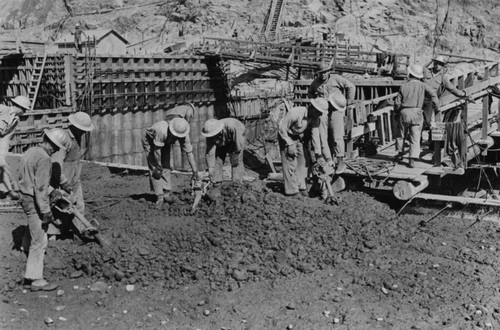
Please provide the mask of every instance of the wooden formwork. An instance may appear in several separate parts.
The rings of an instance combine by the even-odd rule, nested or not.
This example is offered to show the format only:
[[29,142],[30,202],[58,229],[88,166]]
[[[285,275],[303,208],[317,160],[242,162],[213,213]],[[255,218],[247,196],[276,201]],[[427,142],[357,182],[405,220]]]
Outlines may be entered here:
[[205,55],[215,55],[225,59],[232,59],[244,61],[253,61],[262,63],[279,64],[308,69],[312,70],[316,69],[318,63],[322,62],[331,63],[332,67],[339,72],[362,74],[366,73],[380,75],[380,56],[384,57],[388,55],[392,57],[392,67],[389,74],[394,76],[403,77],[408,73],[406,69],[409,64],[409,55],[402,54],[387,54],[363,51],[356,49],[337,47],[337,45],[323,44],[319,44],[315,47],[290,44],[270,43],[232,39],[216,38],[204,38],[203,45],[199,52]]
[[[165,112],[176,105],[189,102],[193,104],[196,110],[191,126],[191,139],[194,149],[194,155],[200,168],[204,168],[205,139],[200,133],[205,121],[214,117],[225,117],[227,102],[220,91],[223,78],[214,66],[202,57],[190,56],[159,56],[153,57],[135,56],[90,57],[74,57],[73,65],[76,107],[91,114],[96,127],[91,136],[91,144],[89,159],[102,162],[135,165],[147,165],[141,141],[144,129],[165,118]],[[171,166],[176,169],[188,169],[187,160],[181,151],[179,145],[175,145],[171,159]]]
[[[18,95],[28,95],[31,81],[32,83],[36,59],[36,55],[11,54],[0,58],[0,97],[5,103],[10,104],[10,99]],[[49,55],[46,60],[43,75],[34,109],[50,109],[64,106],[68,104],[67,82],[66,75],[65,57],[61,55]]]

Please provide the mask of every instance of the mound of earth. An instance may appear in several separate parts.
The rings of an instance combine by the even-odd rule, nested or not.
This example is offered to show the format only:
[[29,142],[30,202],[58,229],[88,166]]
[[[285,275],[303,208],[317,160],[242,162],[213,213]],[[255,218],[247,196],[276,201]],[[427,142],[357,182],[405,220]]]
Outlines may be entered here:
[[177,202],[155,210],[148,186],[147,177],[141,174],[111,173],[105,168],[85,165],[83,177],[88,216],[99,220],[101,233],[110,244],[106,249],[94,243],[83,244],[68,239],[51,241],[47,252],[45,274],[50,281],[59,283],[61,291],[39,293],[26,291],[15,282],[22,276],[26,260],[16,249],[16,239],[24,229],[25,219],[22,213],[1,214],[0,249],[3,270],[0,274],[0,322],[7,328],[36,328],[48,324],[64,328],[99,328],[242,329],[492,329],[500,327],[498,255],[500,233],[498,223],[438,217],[423,227],[418,223],[434,214],[407,214],[399,217],[388,205],[362,192],[347,191],[340,194],[341,201],[339,206],[324,205],[320,200],[305,197],[287,198],[280,193],[280,186],[259,181],[240,186],[225,182],[222,189],[222,199],[216,204],[203,201],[196,216],[186,215],[193,198],[187,189],[188,176],[175,176]]

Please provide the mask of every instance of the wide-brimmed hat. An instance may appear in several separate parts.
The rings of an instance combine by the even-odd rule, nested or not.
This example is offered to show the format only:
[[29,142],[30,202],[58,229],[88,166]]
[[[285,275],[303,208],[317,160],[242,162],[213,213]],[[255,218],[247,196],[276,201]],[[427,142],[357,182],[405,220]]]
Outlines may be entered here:
[[78,112],[70,114],[68,117],[70,124],[83,131],[88,132],[92,131],[94,128],[94,126],[91,121],[91,117],[86,113],[81,111],[78,111]]
[[411,65],[408,69],[408,73],[413,76],[419,79],[422,79],[423,77],[423,70],[422,66],[418,64],[413,64],[415,65]]
[[445,65],[447,63],[446,59],[443,55],[439,55],[432,59],[434,60],[432,61],[440,63],[443,65]]
[[316,98],[314,98],[310,100],[312,105],[314,106],[314,108],[322,113],[326,113],[328,110],[328,100],[324,98],[320,97]]
[[330,93],[328,99],[334,108],[340,111],[345,111],[347,106],[347,101],[343,93],[338,90],[334,91],[335,92]]
[[11,102],[16,106],[24,110],[29,110],[31,107],[31,102],[28,97],[27,97],[23,95],[19,95],[12,99]]
[[54,144],[62,150],[67,150],[69,146],[69,140],[70,140],[69,136],[63,129],[59,128],[53,128],[51,129],[44,129],[44,133],[47,138]]
[[316,73],[321,73],[330,71],[332,68],[326,63],[322,62],[318,64],[317,67]]
[[179,138],[183,138],[187,136],[188,135],[190,131],[190,127],[188,121],[183,118],[173,118],[169,123],[170,132],[175,136]]
[[205,122],[205,123],[201,133],[202,133],[203,136],[207,137],[211,137],[216,135],[221,132],[224,127],[224,123],[220,120],[216,119],[210,119]]

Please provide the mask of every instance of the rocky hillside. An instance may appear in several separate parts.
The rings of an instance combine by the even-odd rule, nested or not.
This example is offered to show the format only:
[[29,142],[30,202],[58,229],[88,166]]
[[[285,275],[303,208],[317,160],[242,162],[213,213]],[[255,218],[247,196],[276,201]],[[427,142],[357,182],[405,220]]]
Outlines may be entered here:
[[[337,32],[345,34],[347,38],[363,45],[364,49],[390,51],[410,54],[419,61],[426,61],[435,50],[489,59],[500,59],[500,45],[497,36],[500,31],[500,23],[496,20],[500,15],[500,2],[494,0],[288,0],[283,20],[285,26],[306,28],[314,24],[324,24]],[[45,40],[50,43],[63,33],[73,29],[75,23],[80,22],[86,29],[103,28],[112,28],[123,34],[132,43],[157,37],[152,46],[158,46],[158,42],[166,44],[182,39],[191,42],[204,36],[230,37],[235,29],[242,38],[254,38],[258,36],[271,1],[267,0],[53,0],[2,0],[3,9],[0,13],[0,32],[8,34],[20,29],[23,38]]]

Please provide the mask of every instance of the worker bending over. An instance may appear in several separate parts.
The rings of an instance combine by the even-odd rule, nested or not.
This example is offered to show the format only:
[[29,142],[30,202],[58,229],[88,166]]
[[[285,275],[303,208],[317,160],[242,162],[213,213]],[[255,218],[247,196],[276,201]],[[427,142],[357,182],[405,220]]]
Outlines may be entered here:
[[[396,163],[402,161],[404,150],[404,140],[408,135],[409,149],[409,162],[408,167],[415,168],[415,159],[420,158],[420,140],[423,122],[423,105],[425,97],[429,97],[432,101],[433,105],[437,107],[439,101],[434,91],[426,84],[420,81],[423,77],[423,67],[417,64],[408,68],[408,81],[403,84],[400,89],[395,100],[395,110],[397,127],[396,132],[396,150],[397,154],[395,158]],[[431,122],[431,127],[435,125]]]
[[194,111],[195,109],[193,104],[192,103],[188,103],[186,104],[180,105],[170,109],[166,112],[165,119],[166,121],[170,121],[174,118],[181,118],[185,119],[190,124],[194,116]]
[[30,109],[31,103],[29,99],[25,96],[17,96],[11,100],[12,106],[0,105],[0,169],[1,171],[0,180],[6,190],[5,192],[13,199],[18,199],[19,197],[17,191],[18,189],[16,180],[13,179],[12,173],[7,163],[6,157],[9,151],[9,145],[12,137],[19,123],[20,117],[25,111]]
[[54,219],[50,207],[49,185],[51,177],[52,168],[51,155],[61,149],[65,150],[65,145],[69,139],[66,133],[61,129],[54,128],[49,130],[44,130],[43,142],[38,146],[32,147],[23,155],[20,167],[19,189],[22,208],[27,217],[28,223],[28,228],[23,239],[23,247],[25,252],[29,250],[24,280],[25,285],[31,284],[31,290],[54,290],[58,285],[49,284],[43,277],[44,264],[44,257],[48,242],[47,233],[47,227]]
[[175,201],[172,193],[171,168],[170,161],[171,146],[178,140],[181,146],[186,155],[190,166],[193,172],[193,179],[198,180],[197,166],[193,154],[193,148],[191,143],[189,134],[190,130],[189,124],[184,118],[174,118],[168,122],[164,121],[157,122],[150,127],[144,130],[142,143],[143,147],[147,154],[147,160],[150,177],[150,186],[156,196],[156,207],[161,208],[165,202],[170,203]]
[[[320,115],[327,112],[328,106],[326,100],[321,101],[320,100],[311,101],[309,108],[303,107],[294,107],[289,110],[282,119],[279,124],[278,131],[278,139],[282,162],[284,181],[284,193],[288,196],[294,196],[300,194],[307,196],[306,185],[305,181],[307,173],[304,145],[304,133],[308,127],[311,129],[312,146],[320,146],[318,127],[319,128]],[[319,152],[316,148],[315,153]]]
[[[343,94],[347,100],[347,105],[352,104],[354,100],[356,88],[354,84],[340,75],[330,73],[331,68],[324,63],[320,63],[316,72],[316,77],[311,84],[308,91],[308,98],[313,99],[318,97],[327,98],[334,92]],[[336,159],[336,173],[341,173],[345,171],[346,166],[344,162],[345,148],[344,136],[345,132],[344,122],[345,110],[341,111],[337,108],[331,105],[328,111],[322,114],[320,124],[328,133],[328,137],[329,141],[333,141],[332,145],[329,149],[333,149],[333,155]]]
[[222,119],[210,119],[206,121],[202,130],[202,134],[206,137],[207,146],[206,151],[206,161],[211,182],[216,186],[223,181],[223,166],[228,155],[232,170],[232,181],[240,183],[243,181],[244,170],[243,155],[246,142],[245,129],[245,124],[234,118],[226,118]]

